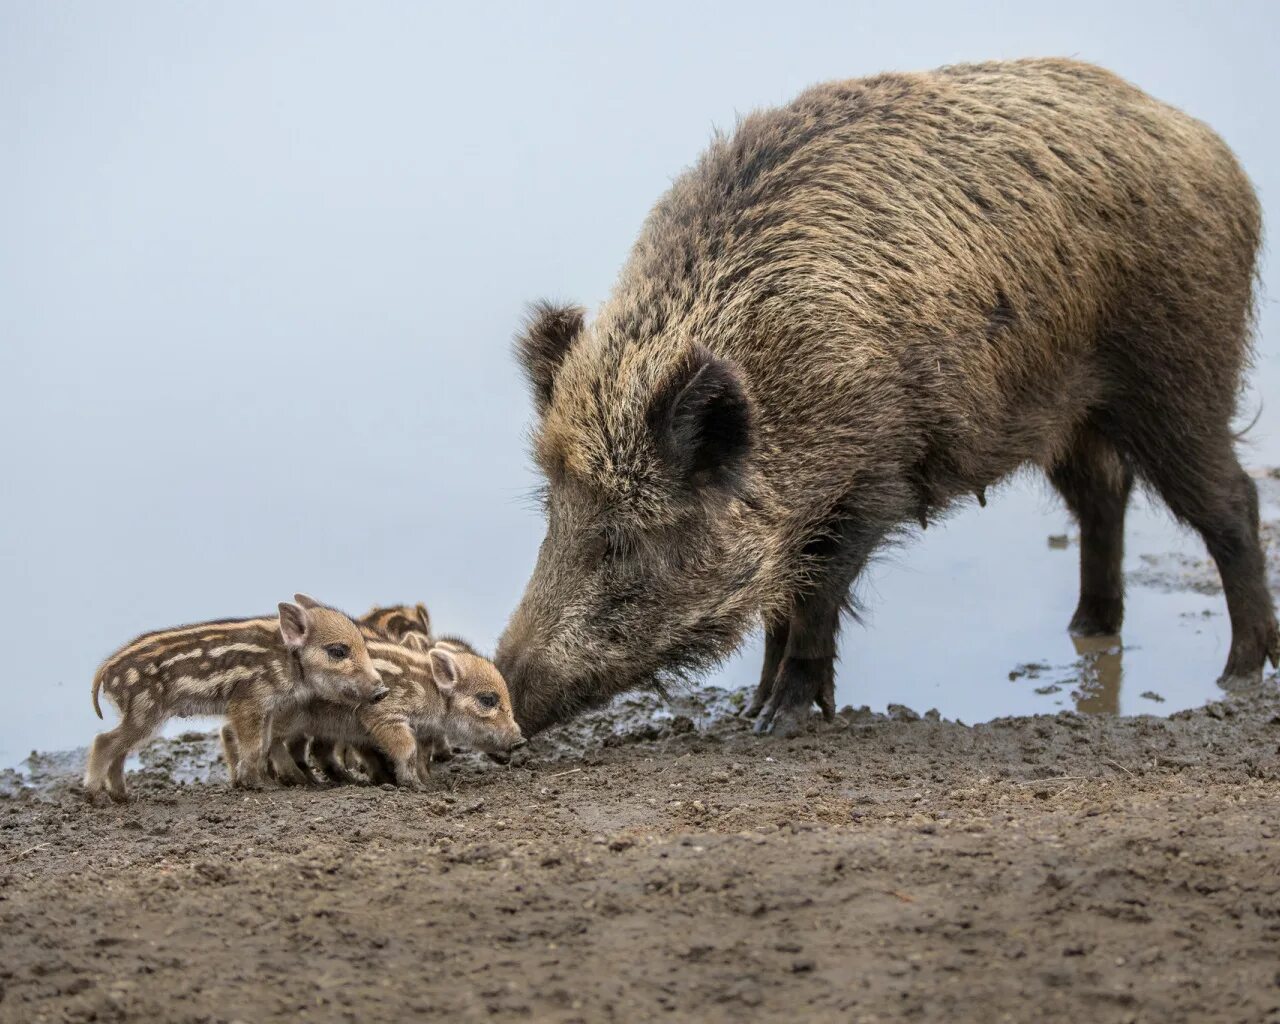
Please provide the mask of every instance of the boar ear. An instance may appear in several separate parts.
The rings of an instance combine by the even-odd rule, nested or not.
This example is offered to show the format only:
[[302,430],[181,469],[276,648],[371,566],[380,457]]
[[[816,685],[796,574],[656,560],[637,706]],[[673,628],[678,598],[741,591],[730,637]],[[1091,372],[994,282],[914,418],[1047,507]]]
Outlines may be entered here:
[[294,598],[297,604],[306,609],[319,608],[325,607],[322,603],[304,594],[299,593],[295,593]]
[[586,310],[577,306],[559,306],[542,300],[530,308],[523,330],[516,340],[516,351],[530,384],[536,410],[541,416],[551,401],[556,376],[566,355],[583,329]]
[[460,676],[458,664],[454,657],[448,650],[437,646],[428,651],[434,680],[438,688],[442,691],[452,690],[458,683]]
[[422,633],[428,637],[431,633],[429,613],[425,605],[419,602],[415,607],[416,617]]
[[282,638],[289,650],[297,650],[305,645],[309,624],[307,612],[304,608],[294,604],[281,602],[278,606],[279,612],[279,627]]
[[751,445],[751,412],[749,402],[734,365],[700,345],[695,345],[663,384],[658,387],[649,415],[649,423],[656,436],[659,450],[677,472],[696,483],[731,487],[743,467]]

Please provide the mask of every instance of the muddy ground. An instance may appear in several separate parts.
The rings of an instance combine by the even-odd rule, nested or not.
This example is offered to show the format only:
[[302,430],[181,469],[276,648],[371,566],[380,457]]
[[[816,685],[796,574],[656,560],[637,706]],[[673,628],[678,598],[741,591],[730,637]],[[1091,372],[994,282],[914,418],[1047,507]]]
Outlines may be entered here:
[[[443,770],[440,791],[420,796],[370,787],[240,794],[217,781],[175,785],[163,753],[133,779],[137,800],[125,808],[89,808],[70,785],[12,792],[0,802],[0,1021],[220,1021],[468,1019],[603,1020],[684,1019],[1230,1021],[1280,1020],[1280,699],[1242,696],[1167,720],[1088,717],[1072,713],[967,726],[897,713],[894,719],[853,712],[808,738],[760,742],[710,694],[683,700],[680,715],[652,722],[646,702],[539,743],[509,768],[463,758]],[[206,742],[190,738],[167,747],[197,753]]]
[[[1195,1021],[1280,1022],[1280,700],[1273,675],[1262,689],[1164,719],[1058,714],[968,726],[892,707],[889,717],[851,710],[795,741],[757,740],[733,711],[742,696],[707,690],[666,705],[644,697],[537,739],[507,768],[466,756],[441,769],[438,791],[419,795],[368,787],[241,794],[199,769],[217,757],[208,736],[153,743],[131,780],[137,800],[127,807],[87,807],[60,758],[36,759],[28,776],[0,775],[0,1021],[333,1021],[470,1020]],[[1156,567],[1194,582],[1204,573],[1194,566]]]

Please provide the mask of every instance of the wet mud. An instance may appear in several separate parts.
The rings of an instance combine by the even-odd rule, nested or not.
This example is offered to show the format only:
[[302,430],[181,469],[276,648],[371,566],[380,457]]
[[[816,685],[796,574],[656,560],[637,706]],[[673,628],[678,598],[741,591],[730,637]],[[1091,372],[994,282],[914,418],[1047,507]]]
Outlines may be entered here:
[[[107,1021],[619,1020],[1280,1021],[1280,698],[1274,672],[1257,688],[1162,718],[1158,687],[1142,695],[1154,715],[1114,715],[1119,649],[1102,640],[1078,651],[1078,664],[1011,666],[1011,686],[1076,686],[1075,710],[970,725],[893,704],[885,715],[851,707],[794,741],[759,740],[738,715],[745,694],[705,688],[664,700],[644,694],[537,738],[506,767],[469,755],[439,767],[433,792],[414,794],[370,786],[243,793],[228,789],[212,736],[196,731],[149,745],[131,779],[132,805],[89,807],[74,780],[78,754],[36,756],[19,772],[0,773],[0,1022]],[[1159,586],[1198,587],[1209,568],[1187,561],[1154,566]]]
[[[125,807],[88,807],[72,783],[13,789],[0,803],[0,1021],[231,1021],[409,1019],[647,1020],[652,1019],[976,1020],[1028,1019],[1267,1021],[1280,1015],[1280,701],[1272,692],[1236,697],[1166,719],[1060,714],[966,726],[896,707],[889,716],[850,709],[806,738],[762,743],[731,713],[734,697],[716,691],[687,696],[672,710],[647,697],[539,740],[507,767],[464,756],[441,770],[437,790],[422,796],[370,787],[238,794],[219,781],[176,782],[162,756],[134,775],[135,802]],[[163,746],[197,748],[194,738]]]

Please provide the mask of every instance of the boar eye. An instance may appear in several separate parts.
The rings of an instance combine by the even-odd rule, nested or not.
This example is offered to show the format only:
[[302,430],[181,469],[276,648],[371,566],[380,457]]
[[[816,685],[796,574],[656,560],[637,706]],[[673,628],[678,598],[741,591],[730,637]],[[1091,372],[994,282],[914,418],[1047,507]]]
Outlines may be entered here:
[[476,698],[481,705],[489,710],[497,707],[499,703],[499,697],[497,693],[491,691],[480,693]]
[[325,650],[330,659],[337,661],[347,658],[350,652],[348,645],[339,643],[326,645]]

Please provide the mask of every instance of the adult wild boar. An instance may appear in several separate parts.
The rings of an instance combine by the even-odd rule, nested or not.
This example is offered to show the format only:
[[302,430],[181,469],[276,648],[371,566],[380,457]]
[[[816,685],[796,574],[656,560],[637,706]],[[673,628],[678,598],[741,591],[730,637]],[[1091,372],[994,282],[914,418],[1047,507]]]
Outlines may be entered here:
[[788,735],[802,727],[814,702],[831,717],[837,628],[852,585],[878,545],[1032,462],[1045,470],[1081,525],[1081,596],[1070,628],[1081,634],[1112,634],[1121,627],[1123,516],[1133,480],[1146,481],[1205,541],[1222,575],[1234,635],[1225,674],[1255,677],[1280,646],[1259,540],[1256,491],[1236,458],[1231,426],[1249,346],[1260,207],[1232,153],[1210,129],[1097,67],[1060,59],[958,66],[819,85],[786,106],[748,116],[674,183],[649,216],[613,293],[589,325],[580,309],[537,306],[518,345],[537,408],[533,453],[546,479],[547,532],[529,585],[501,640],[498,655],[522,728],[535,731],[626,690],[697,672],[725,657],[758,622],[767,639],[761,681],[750,709],[760,732]]

